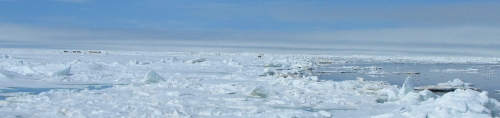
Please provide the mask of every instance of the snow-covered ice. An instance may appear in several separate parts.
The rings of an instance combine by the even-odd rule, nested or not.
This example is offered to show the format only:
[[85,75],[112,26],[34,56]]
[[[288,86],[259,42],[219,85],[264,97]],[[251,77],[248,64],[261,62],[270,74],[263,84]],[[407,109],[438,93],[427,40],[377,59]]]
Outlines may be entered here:
[[187,60],[186,63],[190,63],[195,64],[193,63],[198,63],[206,61],[206,58],[195,58],[197,59]]
[[144,78],[143,77],[142,82],[147,83],[157,83],[165,80],[159,75],[155,72],[151,70],[149,71],[148,71]]
[[51,65],[46,65],[35,67],[32,68],[37,72],[45,74],[49,76],[68,76],[71,69],[71,66],[64,65],[60,65],[50,64]]
[[479,88],[474,88],[475,85],[471,83],[466,83],[459,79],[454,79],[453,81],[449,81],[445,83],[439,83],[436,85],[431,85],[425,86],[415,87],[415,89],[423,90],[426,89],[434,91],[453,91],[457,89],[462,89],[462,90],[466,89],[477,90],[482,90]]
[[414,87],[412,81],[414,80],[410,79],[412,78],[408,76],[402,86],[400,90],[399,89],[399,94],[404,95],[408,94],[409,93],[414,91]]
[[[414,91],[415,81],[409,76],[404,83],[392,85],[384,81],[373,81],[361,78],[352,78],[343,81],[319,80],[318,75],[314,74],[316,67],[341,63],[346,63],[350,60],[367,60],[381,62],[389,60],[399,62],[444,63],[468,63],[499,64],[496,58],[405,57],[363,56],[339,56],[334,58],[328,55],[309,55],[265,54],[238,53],[166,52],[105,51],[105,54],[65,53],[60,50],[0,49],[8,58],[0,58],[0,96],[5,96],[5,100],[0,100],[0,117],[385,117],[500,117],[500,103],[496,100],[488,97],[486,91],[458,90],[439,96],[427,90]],[[380,74],[390,74],[375,66],[358,67],[354,66],[337,68],[348,69],[357,72]],[[28,92],[8,93],[4,91],[19,88],[58,88],[34,94]],[[448,85],[466,85],[463,81],[453,80]],[[113,86],[88,90],[89,85],[96,86]],[[317,60],[330,63],[319,64]]]

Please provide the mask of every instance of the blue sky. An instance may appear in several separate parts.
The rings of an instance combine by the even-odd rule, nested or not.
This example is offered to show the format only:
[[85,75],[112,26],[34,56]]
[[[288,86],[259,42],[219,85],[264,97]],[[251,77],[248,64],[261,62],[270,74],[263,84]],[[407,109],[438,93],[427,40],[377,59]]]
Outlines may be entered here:
[[309,1],[283,0],[270,1],[266,0],[241,1],[237,0],[230,1],[226,0],[181,0],[177,1],[161,0],[50,0],[0,0],[0,40],[1,46],[12,48],[45,48],[68,49],[102,49],[125,50],[182,51],[263,52],[290,53],[349,54],[417,55],[500,56],[497,52],[500,48],[500,7],[500,2],[495,1],[449,0],[398,1],[394,0],[381,0],[377,1],[361,0],[336,1],[322,0]]

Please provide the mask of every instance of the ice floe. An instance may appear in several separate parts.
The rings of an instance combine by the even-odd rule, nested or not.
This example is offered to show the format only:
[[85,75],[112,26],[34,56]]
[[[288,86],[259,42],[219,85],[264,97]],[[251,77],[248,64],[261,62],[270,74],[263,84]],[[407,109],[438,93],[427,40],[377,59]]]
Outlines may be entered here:
[[463,89],[461,90],[467,89],[476,90],[478,91],[482,89],[478,88],[474,88],[474,84],[470,83],[466,83],[459,79],[454,79],[453,81],[449,81],[445,83],[438,83],[437,85],[433,85],[425,86],[415,87],[415,89],[421,90],[428,89],[426,90],[437,91],[453,91],[459,89]]
[[206,61],[206,58],[195,58],[197,59],[187,60],[186,63],[192,63],[190,64],[198,63]]
[[282,67],[283,65],[282,64],[268,63],[263,65],[265,67]]
[[434,69],[430,70],[431,72],[435,72],[450,73],[465,73],[463,72],[468,73],[477,73],[480,71],[477,69],[472,68],[468,68],[466,69],[442,69],[444,70]]

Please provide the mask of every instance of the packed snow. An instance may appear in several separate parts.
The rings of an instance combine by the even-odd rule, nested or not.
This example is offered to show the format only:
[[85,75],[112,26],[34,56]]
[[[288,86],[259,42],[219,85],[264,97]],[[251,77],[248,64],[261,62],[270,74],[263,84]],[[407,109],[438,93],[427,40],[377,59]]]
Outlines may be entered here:
[[[351,60],[363,60],[396,63],[462,63],[499,64],[498,58],[464,57],[448,57],[360,56],[302,55],[278,54],[231,53],[179,52],[101,51],[104,53],[66,53],[61,50],[0,49],[0,55],[5,55],[0,60],[0,96],[4,96],[5,100],[0,100],[0,117],[288,117],[376,117],[380,118],[395,117],[500,117],[500,104],[497,100],[489,98],[486,91],[480,92],[467,89],[458,89],[440,96],[428,90],[414,91],[415,80],[409,75],[403,83],[392,85],[384,81],[369,81],[360,77],[342,81],[320,80],[315,72],[316,67],[327,64],[347,63]],[[357,67],[338,67],[362,70],[369,74],[379,75],[390,74],[373,65],[365,68]],[[50,88],[49,90],[36,93],[30,92],[7,92],[5,91],[22,88]],[[446,85],[455,86],[469,85],[459,80],[452,80]],[[88,87],[95,86],[94,90]]]

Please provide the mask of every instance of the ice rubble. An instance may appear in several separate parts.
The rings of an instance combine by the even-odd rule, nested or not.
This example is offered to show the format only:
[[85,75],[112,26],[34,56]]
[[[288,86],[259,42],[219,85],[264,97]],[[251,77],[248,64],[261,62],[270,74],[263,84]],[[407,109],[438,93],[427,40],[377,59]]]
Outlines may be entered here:
[[225,60],[221,61],[221,62],[230,66],[240,67],[241,65],[241,63],[237,62],[236,62],[232,59],[228,59],[230,60]]
[[58,64],[50,64],[32,67],[31,67],[28,65],[24,65],[20,64],[22,65],[16,65],[12,66],[12,65],[5,67],[4,67],[6,71],[15,75],[16,74],[20,74],[26,76],[32,76],[40,74],[47,76],[68,76],[71,69],[71,67],[70,65]]
[[[424,117],[428,117],[432,118],[437,117],[500,117],[500,104],[497,100],[493,99],[487,97],[487,91],[480,92],[469,89],[458,89],[453,92],[447,93],[440,97],[436,95],[430,91],[426,89],[417,93],[414,91],[411,78],[408,77],[399,92],[399,97],[395,99],[399,99],[399,102],[408,104],[406,106],[396,112],[379,115],[374,117],[413,117],[417,118]],[[440,86],[459,86],[470,85],[465,83],[458,79],[456,79],[451,82],[445,83],[440,83]],[[397,101],[393,99],[389,101]]]
[[262,76],[271,76],[275,74],[275,71],[274,70],[269,68],[266,68],[262,71],[264,72],[260,75]]
[[142,82],[147,83],[145,84],[153,83],[157,83],[163,81],[164,81],[164,79],[154,71],[151,70],[147,72],[147,73],[142,80]]
[[269,93],[270,95],[269,91],[264,89],[264,87],[259,86],[257,87],[256,87],[253,89],[252,90],[250,93],[248,93],[249,96],[260,97],[260,98],[264,98],[268,97]]
[[50,64],[48,65],[33,67],[33,71],[34,70],[37,72],[44,74],[48,76],[68,76],[71,69],[71,66],[59,64]]
[[465,90],[457,90],[453,92],[447,93],[440,97],[428,99],[418,103],[401,109],[396,112],[379,115],[379,117],[386,117],[390,116],[397,117],[399,116],[421,118],[420,117],[438,118],[461,117],[500,117],[500,105],[498,101],[487,97],[487,92],[479,92],[472,90],[469,89]]
[[453,81],[449,81],[445,83],[438,83],[438,86],[442,86],[453,87],[471,87],[474,85],[470,83],[466,83],[459,79],[454,79]]
[[409,92],[413,92],[414,90],[413,84],[412,81],[413,81],[410,76],[408,76],[405,81],[400,90],[399,89],[399,94],[404,95],[408,94]]
[[434,69],[430,70],[431,72],[435,72],[450,73],[477,73],[480,71],[477,69],[472,68],[469,68],[465,69],[442,69],[444,70]]
[[170,59],[171,62],[178,62],[178,59],[176,57],[172,57],[174,58]]
[[265,67],[281,67],[284,65],[280,64],[268,63],[263,65]]
[[[210,53],[157,53],[151,52],[140,54],[133,52],[113,52],[109,55],[103,56],[90,55],[87,57],[75,56],[68,54],[55,54],[47,56],[46,52],[39,53],[21,51],[18,55],[28,55],[34,60],[24,60],[28,65],[16,65],[16,57],[10,62],[0,62],[0,66],[11,74],[30,75],[29,68],[37,72],[41,71],[40,67],[49,68],[45,73],[33,73],[33,78],[46,78],[45,74],[52,73],[56,75],[68,75],[71,68],[72,76],[52,77],[75,80],[64,84],[74,84],[84,82],[101,82],[109,84],[119,84],[111,88],[92,90],[53,90],[36,94],[25,94],[12,96],[0,101],[0,117],[371,117],[417,117],[422,116],[437,117],[490,117],[499,115],[499,104],[496,100],[486,97],[487,93],[468,90],[459,90],[438,96],[427,90],[417,92],[412,89],[412,79],[408,78],[402,86],[391,85],[386,82],[358,80],[334,81],[318,81],[318,77],[300,73],[314,66],[303,58],[313,58],[304,56],[288,55],[265,55],[271,59],[256,58],[254,54],[247,53],[214,55]],[[193,64],[192,60],[187,63],[176,63],[172,61],[161,60],[172,57],[182,59],[201,59],[201,57],[211,59],[200,64]],[[58,79],[43,80],[32,79],[33,83],[62,82]],[[263,67],[265,63],[283,64],[279,67]],[[355,56],[344,58],[366,59],[374,57]],[[293,75],[296,71],[300,77],[290,77],[278,76],[288,74]],[[434,59],[432,58],[407,58],[417,60]],[[59,61],[72,63],[68,64],[54,64]],[[22,79],[21,76],[13,76],[14,79]],[[374,58],[382,60],[392,57]],[[138,62],[148,62],[151,64],[142,64]],[[160,64],[151,60],[160,60]],[[473,58],[476,62],[482,60]],[[5,78],[0,73],[0,79]],[[78,59],[78,63],[71,62]],[[52,57],[47,60],[43,57]],[[458,81],[454,84],[461,85]],[[446,61],[446,58],[438,62]],[[5,82],[9,85],[10,80]]]
[[151,62],[146,62],[148,61],[142,62],[140,62],[136,60],[130,60],[129,63],[129,65],[144,65],[151,64]]
[[457,89],[463,89],[461,90],[467,89],[476,90],[480,90],[480,88],[474,88],[474,84],[470,83],[466,83],[459,79],[454,79],[453,81],[449,81],[445,83],[438,83],[437,85],[433,85],[425,86],[416,87],[414,88],[420,90],[427,89],[433,91],[453,91]]
[[7,70],[11,71],[16,72],[23,75],[30,75],[37,74],[37,72],[30,67],[26,66],[13,66],[8,69]]
[[195,58],[197,59],[187,60],[186,63],[192,63],[190,64],[198,63],[206,61],[206,58]]
[[3,55],[3,59],[8,59],[11,58],[7,55]]

